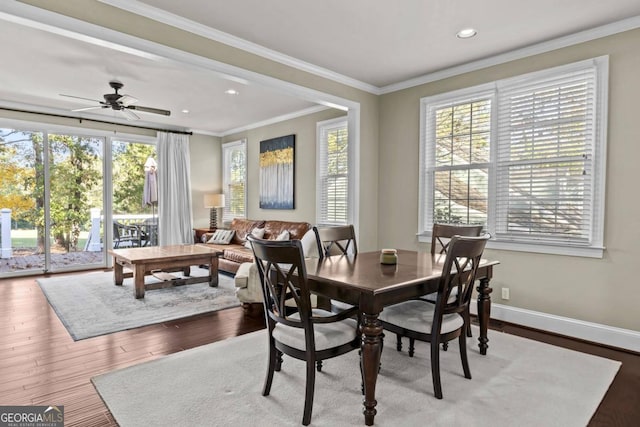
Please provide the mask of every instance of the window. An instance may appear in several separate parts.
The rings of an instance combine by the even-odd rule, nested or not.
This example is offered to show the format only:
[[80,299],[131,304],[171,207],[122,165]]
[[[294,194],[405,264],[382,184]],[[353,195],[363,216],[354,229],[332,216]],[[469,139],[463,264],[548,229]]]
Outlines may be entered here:
[[246,139],[234,142],[222,144],[223,189],[225,200],[225,206],[223,210],[223,221],[230,221],[237,217],[244,218],[246,214]]
[[425,241],[434,222],[481,224],[492,234],[491,248],[602,257],[604,182],[608,58],[602,57],[472,88],[421,99],[421,190],[420,235]]
[[351,158],[348,141],[347,117],[337,119],[320,122],[317,125],[318,150],[317,155],[318,161],[317,178],[316,223],[323,225],[343,225],[351,222],[351,208],[349,204],[350,174],[349,176]]

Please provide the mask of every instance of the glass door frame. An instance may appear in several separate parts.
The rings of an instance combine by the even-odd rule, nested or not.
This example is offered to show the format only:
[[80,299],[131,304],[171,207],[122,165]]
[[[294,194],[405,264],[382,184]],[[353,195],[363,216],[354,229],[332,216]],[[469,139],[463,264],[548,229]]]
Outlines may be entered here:
[[[70,125],[50,124],[39,122],[0,117],[0,128],[12,129],[24,132],[41,133],[43,150],[42,158],[43,166],[43,179],[44,251],[44,265],[30,270],[21,270],[12,272],[0,273],[0,278],[14,277],[87,270],[109,268],[113,267],[112,257],[108,255],[108,250],[113,244],[113,228],[107,225],[112,224],[113,216],[112,210],[113,206],[113,149],[113,140],[156,145],[157,137],[149,135],[139,135],[98,129],[77,127]],[[99,138],[103,139],[103,146],[100,154],[102,158],[102,204],[102,262],[94,264],[82,264],[77,267],[71,266],[52,270],[51,253],[52,246],[51,237],[51,182],[50,178],[51,170],[49,146],[49,134],[55,134],[70,135],[76,137]]]

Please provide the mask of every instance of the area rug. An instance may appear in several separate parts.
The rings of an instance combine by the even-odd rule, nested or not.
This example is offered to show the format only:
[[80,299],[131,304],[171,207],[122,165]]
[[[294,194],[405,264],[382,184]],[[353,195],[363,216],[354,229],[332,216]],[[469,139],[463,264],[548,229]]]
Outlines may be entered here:
[[[441,370],[444,399],[438,400],[433,395],[428,346],[418,342],[415,358],[409,358],[406,352],[397,352],[394,345],[385,346],[376,391],[378,404],[375,426],[541,426],[584,427],[589,421],[619,368],[621,363],[490,330],[490,348],[487,356],[480,356],[476,346],[468,351],[473,379],[464,379],[457,345],[450,345],[448,352],[441,352]],[[121,427],[150,426],[296,426],[301,425],[304,401],[304,363],[285,356],[281,373],[276,371],[270,397],[261,396],[266,367],[266,332],[262,330],[250,334],[173,354],[159,359],[92,378],[94,386]],[[311,426],[364,426],[357,351],[324,362],[323,371],[316,376],[315,395]]]
[[[239,301],[235,296],[233,278],[219,273],[219,284],[218,288],[210,287],[207,282],[147,291],[143,299],[135,299],[132,278],[125,279],[122,286],[114,286],[113,272],[91,272],[91,273],[45,278],[37,280],[48,301],[74,340],[79,340],[115,332],[163,322],[240,305]],[[208,276],[208,270],[192,267],[191,276]],[[157,280],[153,276],[145,278],[146,284]]]

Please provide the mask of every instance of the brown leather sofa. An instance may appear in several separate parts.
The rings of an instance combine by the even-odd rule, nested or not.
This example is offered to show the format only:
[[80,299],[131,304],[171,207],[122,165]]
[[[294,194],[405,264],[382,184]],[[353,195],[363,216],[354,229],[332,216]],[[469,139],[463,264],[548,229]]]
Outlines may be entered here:
[[211,237],[213,233],[205,233],[202,237],[203,244],[223,251],[223,255],[219,259],[219,270],[235,274],[242,263],[250,263],[254,261],[251,249],[245,247],[246,239],[247,235],[255,228],[264,228],[264,239],[274,239],[280,235],[285,230],[289,232],[289,239],[300,239],[311,230],[311,224],[304,222],[278,221],[276,220],[253,220],[238,218],[234,218],[231,224],[228,228],[235,231],[232,239],[229,244],[220,244],[206,243]]

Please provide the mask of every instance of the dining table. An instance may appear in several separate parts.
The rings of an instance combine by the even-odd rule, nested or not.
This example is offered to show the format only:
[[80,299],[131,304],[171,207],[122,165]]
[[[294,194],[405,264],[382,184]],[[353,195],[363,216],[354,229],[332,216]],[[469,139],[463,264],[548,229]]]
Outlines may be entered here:
[[[441,276],[445,255],[407,250],[398,250],[396,264],[381,264],[380,251],[362,252],[355,255],[338,255],[321,258],[308,258],[305,262],[309,291],[327,298],[358,306],[360,318],[361,346],[361,362],[364,390],[364,409],[365,425],[373,425],[377,403],[375,394],[381,355],[383,327],[378,318],[384,307],[419,297],[437,291]],[[480,354],[486,355],[489,341],[487,333],[491,307],[491,290],[489,283],[493,273],[493,267],[500,262],[482,259],[478,268],[476,278],[478,282],[477,313],[480,330],[478,341]]]

